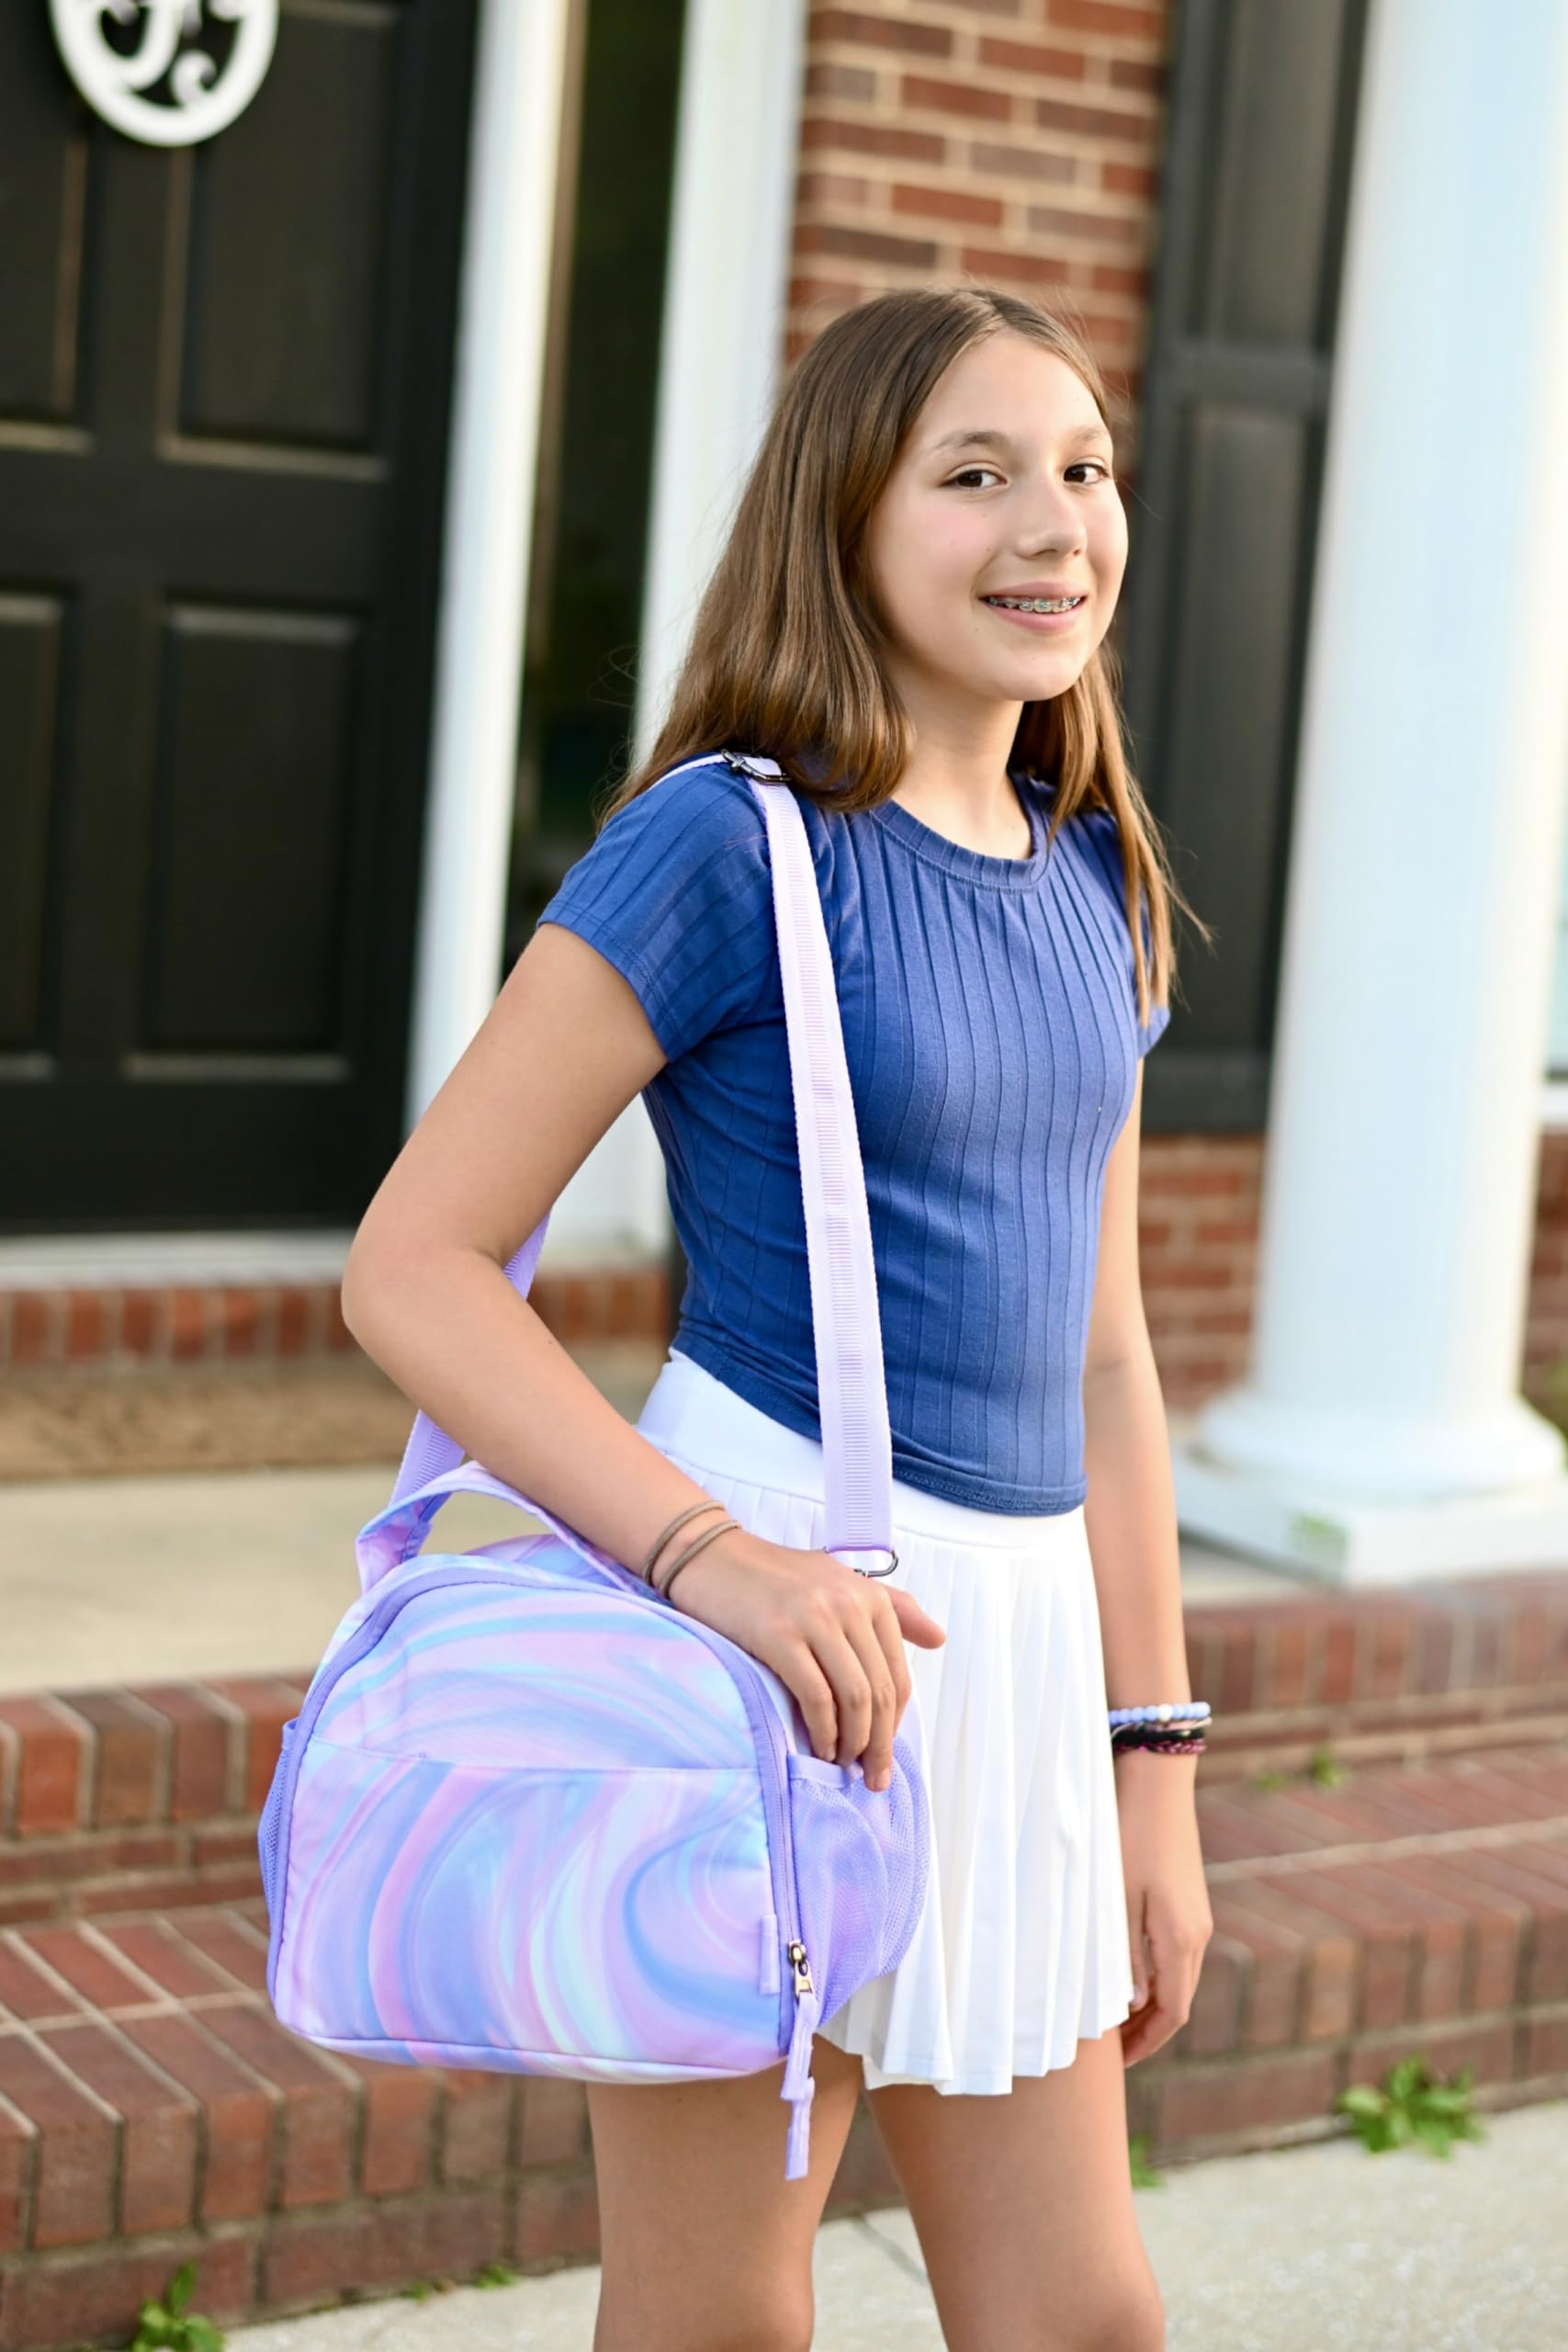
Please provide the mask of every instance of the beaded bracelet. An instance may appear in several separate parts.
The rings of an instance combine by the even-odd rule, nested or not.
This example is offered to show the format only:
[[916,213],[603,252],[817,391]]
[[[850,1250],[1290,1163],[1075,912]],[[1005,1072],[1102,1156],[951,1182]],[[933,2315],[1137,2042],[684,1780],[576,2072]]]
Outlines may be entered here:
[[1118,1754],[1136,1749],[1157,1754],[1196,1756],[1206,1749],[1205,1733],[1213,1713],[1208,1702],[1188,1701],[1107,1710],[1112,1752]]
[[1136,1750],[1169,1755],[1196,1755],[1205,1751],[1208,1743],[1201,1728],[1194,1726],[1186,1733],[1176,1727],[1158,1728],[1146,1725],[1122,1727],[1111,1736],[1112,1751],[1117,1754]]
[[1149,1723],[1168,1724],[1186,1721],[1205,1722],[1211,1718],[1211,1707],[1207,1702],[1191,1701],[1131,1708],[1112,1708],[1108,1711],[1108,1719],[1111,1727]]

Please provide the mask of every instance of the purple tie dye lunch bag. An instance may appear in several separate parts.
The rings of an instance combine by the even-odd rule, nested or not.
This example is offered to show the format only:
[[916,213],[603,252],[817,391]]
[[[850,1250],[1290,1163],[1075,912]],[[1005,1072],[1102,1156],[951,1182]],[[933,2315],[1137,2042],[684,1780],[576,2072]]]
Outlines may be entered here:
[[[372,2059],[620,2082],[740,2076],[786,2060],[787,2179],[807,2170],[812,2030],[865,1982],[896,1967],[909,1945],[926,1894],[930,1808],[908,1714],[896,1738],[890,1788],[869,1792],[860,1768],[819,1761],[785,1685],[737,1644],[655,1596],[641,1577],[472,1461],[420,1414],[388,1505],[356,1538],[362,1595],[343,1618],[284,1741],[258,1835],[270,1928],[268,1990],[280,2022],[310,2041]],[[804,819],[775,762],[723,753],[756,793],[766,820],[803,1187],[824,1459],[827,1551],[846,1559],[880,1551],[891,1573],[891,1448],[869,1217],[830,957]],[[417,1555],[434,1515],[458,1490],[491,1494],[533,1514],[549,1532],[491,1542],[466,1554]],[[525,1296],[548,1219],[506,1268]]]

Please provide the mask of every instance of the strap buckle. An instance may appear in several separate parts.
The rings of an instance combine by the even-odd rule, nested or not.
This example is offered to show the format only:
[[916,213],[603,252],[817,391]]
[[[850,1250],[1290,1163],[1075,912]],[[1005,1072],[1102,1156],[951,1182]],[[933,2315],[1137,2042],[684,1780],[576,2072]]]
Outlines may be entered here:
[[784,772],[779,763],[764,756],[741,754],[724,748],[717,755],[736,772],[761,782],[774,782],[783,779]]

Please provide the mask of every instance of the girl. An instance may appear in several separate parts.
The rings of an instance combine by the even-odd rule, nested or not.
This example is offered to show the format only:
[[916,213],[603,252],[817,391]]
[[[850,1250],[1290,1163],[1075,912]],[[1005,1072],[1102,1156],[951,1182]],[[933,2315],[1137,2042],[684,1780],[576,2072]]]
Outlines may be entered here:
[[[481,1029],[405,1146],[357,1233],[343,1288],[346,1318],[371,1355],[476,1458],[631,1565],[695,1505],[732,1516],[671,1579],[671,1600],[762,1658],[795,1695],[818,1751],[887,1785],[893,1735],[912,1691],[933,1812],[931,1887],[908,1955],[822,2025],[807,2179],[785,2185],[780,2073],[695,2085],[590,2087],[604,2259],[598,2352],[795,2352],[812,2342],[812,2241],[863,2084],[918,2231],[947,2343],[958,2352],[1155,2352],[1165,2332],[1130,2192],[1122,2075],[1186,2019],[1210,1923],[1195,1824],[1192,1753],[1111,1750],[1105,1709],[1188,1698],[1167,1428],[1137,1283],[1136,1210],[1142,1054],[1167,1026],[1173,884],[1121,744],[1109,631],[1127,552],[1103,384],[1085,341],[1066,322],[1004,293],[970,286],[888,294],[836,320],[794,368],[754,465],[657,742],[549,904]],[[865,1170],[893,1430],[896,1573],[873,1582],[828,1555],[804,1222],[763,819],[722,749],[778,760],[803,807],[830,939]],[[613,1409],[509,1286],[502,1269],[606,1128],[640,1091],[657,1130],[690,1275],[673,1345],[635,1429]],[[700,1516],[659,1553],[660,1570],[707,1524]]]

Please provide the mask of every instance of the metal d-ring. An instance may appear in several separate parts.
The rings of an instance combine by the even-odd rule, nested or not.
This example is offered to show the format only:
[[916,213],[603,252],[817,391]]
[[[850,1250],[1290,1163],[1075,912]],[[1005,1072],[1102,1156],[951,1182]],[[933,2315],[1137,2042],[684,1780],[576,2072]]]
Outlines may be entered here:
[[896,1571],[899,1564],[897,1552],[891,1547],[874,1547],[889,1551],[889,1565],[883,1569],[874,1570],[855,1566],[852,1572],[864,1577],[874,1579],[885,1578]]

